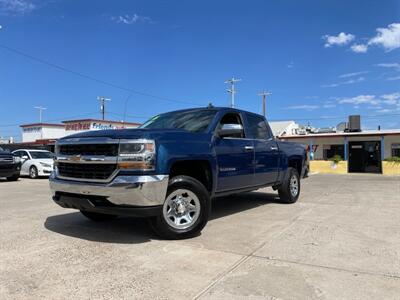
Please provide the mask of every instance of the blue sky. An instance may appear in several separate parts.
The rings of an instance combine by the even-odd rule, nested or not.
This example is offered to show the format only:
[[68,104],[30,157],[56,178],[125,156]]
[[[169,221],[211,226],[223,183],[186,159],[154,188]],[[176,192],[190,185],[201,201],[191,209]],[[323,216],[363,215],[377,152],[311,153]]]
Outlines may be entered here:
[[[384,128],[400,128],[400,1],[283,1],[134,1],[0,0],[0,136],[19,135],[19,127],[11,125],[38,121],[38,113],[33,106],[41,105],[47,107],[43,119],[54,122],[77,117],[100,117],[97,95],[105,95],[113,100],[107,105],[109,119],[122,119],[126,107],[128,121],[142,121],[146,118],[162,112],[212,103],[219,106],[229,106],[229,98],[224,81],[233,76],[241,78],[236,97],[237,107],[261,113],[261,99],[257,95],[263,88],[273,93],[267,100],[267,115],[270,120],[294,119],[317,126],[334,126],[350,114],[362,114],[364,128],[375,129],[379,124]],[[64,68],[76,73],[67,72],[9,50],[5,47]],[[99,80],[91,80],[75,73]]]

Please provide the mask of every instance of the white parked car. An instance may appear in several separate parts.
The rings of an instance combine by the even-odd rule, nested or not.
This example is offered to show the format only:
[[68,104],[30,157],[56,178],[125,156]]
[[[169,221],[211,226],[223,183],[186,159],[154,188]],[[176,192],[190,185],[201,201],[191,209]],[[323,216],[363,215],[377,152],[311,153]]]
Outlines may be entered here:
[[34,179],[40,176],[49,176],[53,169],[53,159],[54,155],[52,152],[44,150],[28,149],[19,149],[11,152],[21,158],[21,169],[20,176],[27,175],[31,178]]

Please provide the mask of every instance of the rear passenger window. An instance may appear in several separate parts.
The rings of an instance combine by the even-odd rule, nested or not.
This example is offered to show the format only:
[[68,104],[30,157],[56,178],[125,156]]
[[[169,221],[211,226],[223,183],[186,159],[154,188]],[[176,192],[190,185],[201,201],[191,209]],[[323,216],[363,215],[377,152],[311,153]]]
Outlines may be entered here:
[[247,113],[247,118],[250,137],[254,139],[268,139],[270,138],[270,134],[265,121],[262,117],[256,115],[248,114]]

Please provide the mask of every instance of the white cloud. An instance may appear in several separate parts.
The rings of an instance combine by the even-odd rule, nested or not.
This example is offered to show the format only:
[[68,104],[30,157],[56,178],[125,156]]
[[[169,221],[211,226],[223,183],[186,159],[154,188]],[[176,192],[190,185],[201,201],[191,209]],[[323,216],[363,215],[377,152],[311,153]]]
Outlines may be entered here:
[[368,46],[364,44],[355,44],[351,46],[351,50],[356,53],[366,53],[368,50]]
[[367,71],[359,71],[361,72],[356,72],[341,74],[343,75],[338,76],[338,78],[345,78],[352,77],[360,75],[370,73]]
[[290,106],[285,108],[288,109],[295,109],[310,110],[314,110],[320,107],[317,105],[298,105],[296,106]]
[[334,83],[330,84],[327,84],[321,85],[321,87],[326,88],[338,87],[340,84],[338,83]]
[[391,81],[395,81],[400,80],[400,76],[395,76],[393,77],[389,77],[385,80]]
[[351,34],[347,34],[343,32],[342,32],[335,36],[329,35],[325,35],[322,37],[325,41],[325,47],[331,47],[332,45],[336,45],[340,46],[345,45],[349,43],[353,40],[354,40],[355,36]]
[[388,113],[393,111],[390,109],[380,109],[378,110],[377,111],[377,112],[382,113]]
[[334,104],[325,104],[324,103],[323,108],[332,108],[337,106]]
[[[350,104],[354,105],[358,107],[361,105],[368,105],[367,109],[368,108],[383,109],[393,109],[397,110],[400,109],[400,92],[396,92],[389,94],[384,94],[379,96],[373,95],[360,95],[353,97],[338,99],[338,104]],[[382,107],[386,105],[391,107]]]
[[352,84],[360,82],[365,81],[365,77],[359,77],[355,79],[349,79],[349,80],[342,83],[341,82],[342,86],[344,84]]
[[369,40],[368,45],[377,45],[383,47],[386,51],[390,51],[400,47],[400,23],[394,23],[387,26],[389,27],[386,28],[377,28],[376,31],[378,32],[377,35]]
[[376,64],[375,66],[387,68],[392,68],[400,71],[400,63],[378,63],[380,64]]
[[387,94],[381,96],[381,99],[382,97],[384,103],[390,105],[397,105],[400,101],[400,94],[398,91],[397,93]]
[[126,14],[127,15],[115,16],[111,17],[111,20],[116,22],[117,23],[127,24],[128,25],[139,22],[148,23],[153,23],[152,19],[149,17],[145,16],[141,16],[137,14],[130,15]]
[[337,83],[329,84],[322,85],[321,87],[327,88],[338,87],[338,86],[352,84],[361,82],[365,81],[365,77],[360,77],[356,78],[350,79],[349,80]]
[[353,97],[340,99],[338,102],[341,104],[352,104],[357,105],[361,104],[378,105],[380,102],[376,97],[375,95],[360,95]]
[[287,68],[293,68],[294,67],[294,63],[293,62],[289,62],[291,63],[287,64]]
[[0,0],[0,14],[5,15],[23,15],[32,12],[35,8],[36,10],[36,6],[32,1],[24,0]]
[[[371,46],[379,46],[383,48],[387,51],[391,51],[395,49],[400,48],[400,23],[393,23],[384,28],[377,28],[376,30],[377,34],[371,38],[367,39],[369,41],[365,43],[354,43],[350,48],[353,52],[358,53],[366,53]],[[341,46],[346,45],[355,40],[355,35],[342,32],[336,36],[325,35],[322,37],[325,41],[324,47],[330,47],[334,45],[338,45]]]

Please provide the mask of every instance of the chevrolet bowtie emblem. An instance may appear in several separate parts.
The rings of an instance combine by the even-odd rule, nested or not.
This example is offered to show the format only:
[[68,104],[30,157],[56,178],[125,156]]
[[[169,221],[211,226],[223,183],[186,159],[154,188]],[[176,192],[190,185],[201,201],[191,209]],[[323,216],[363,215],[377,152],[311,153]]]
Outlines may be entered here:
[[75,155],[73,156],[72,157],[71,155],[70,160],[75,162],[80,161],[81,161],[82,157],[81,159],[81,155]]

